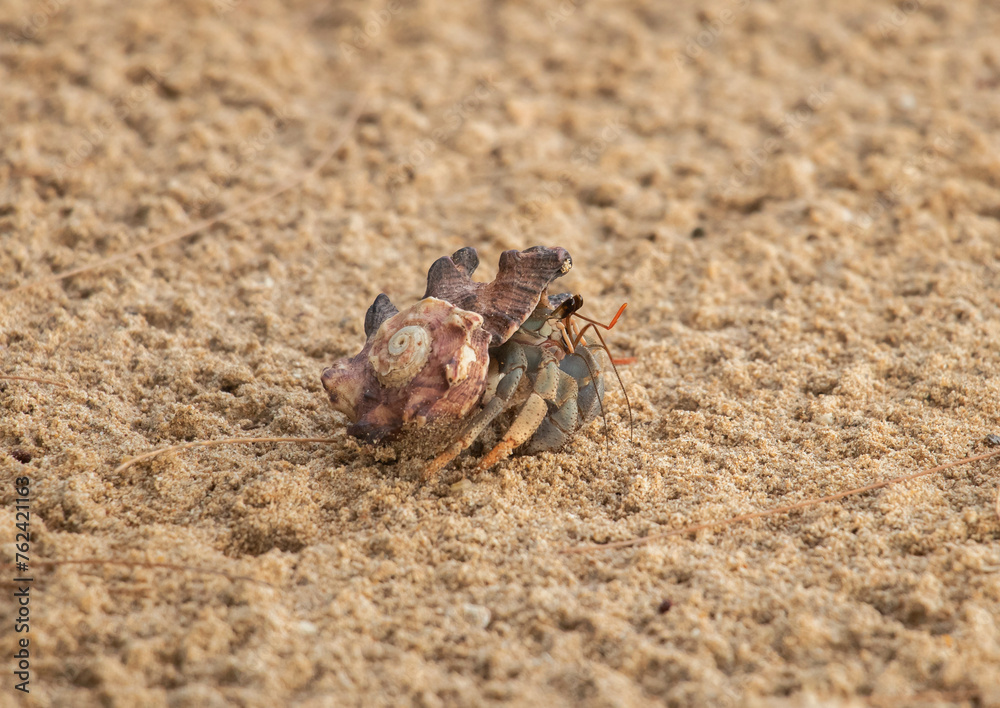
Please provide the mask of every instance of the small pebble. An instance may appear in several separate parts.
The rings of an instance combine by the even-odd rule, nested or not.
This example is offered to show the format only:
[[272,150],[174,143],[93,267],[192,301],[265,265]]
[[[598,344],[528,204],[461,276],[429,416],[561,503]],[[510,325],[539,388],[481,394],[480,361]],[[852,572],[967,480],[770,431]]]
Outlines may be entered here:
[[450,485],[450,490],[452,494],[461,495],[471,490],[475,486],[472,482],[466,478],[463,478],[458,481]]
[[471,624],[484,630],[490,623],[492,616],[490,610],[484,606],[472,604],[465,604],[462,609],[464,618]]

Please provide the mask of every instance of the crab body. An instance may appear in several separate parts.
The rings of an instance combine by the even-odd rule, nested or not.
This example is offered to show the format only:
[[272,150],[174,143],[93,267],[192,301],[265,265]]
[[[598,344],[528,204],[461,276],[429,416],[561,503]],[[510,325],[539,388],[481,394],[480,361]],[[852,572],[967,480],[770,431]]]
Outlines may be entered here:
[[[603,369],[600,362],[601,357],[587,346],[577,346],[571,353],[567,348],[553,308],[540,304],[536,311],[506,343],[489,350],[491,368],[488,378],[489,385],[502,393],[501,382],[506,381],[505,389],[510,392],[504,408],[525,411],[525,418],[518,416],[508,429],[505,446],[529,454],[560,449],[582,425],[595,417],[600,411],[604,392]],[[491,388],[487,389],[483,404],[489,404]],[[563,294],[550,299],[558,300],[568,295]],[[489,455],[482,464],[489,467]]]
[[359,355],[339,360],[323,372],[322,381],[334,407],[352,420],[347,432],[369,442],[395,442],[426,456],[436,455],[425,470],[425,478],[435,475],[488,430],[509,420],[499,441],[480,461],[479,469],[490,467],[518,449],[529,454],[561,448],[578,428],[598,413],[605,389],[599,355],[584,344],[573,347],[563,335],[561,321],[575,296],[564,294],[549,297],[548,285],[569,270],[573,261],[564,249],[539,247],[502,253],[498,276],[488,284],[470,280],[479,260],[474,248],[465,248],[432,264],[424,298],[400,313],[383,293],[375,301],[364,318],[367,340]]

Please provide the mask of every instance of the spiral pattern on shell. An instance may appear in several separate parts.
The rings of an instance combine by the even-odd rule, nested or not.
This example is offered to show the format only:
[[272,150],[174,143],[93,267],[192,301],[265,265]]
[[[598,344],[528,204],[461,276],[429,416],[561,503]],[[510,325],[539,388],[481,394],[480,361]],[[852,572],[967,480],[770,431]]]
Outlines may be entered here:
[[421,370],[427,362],[431,351],[431,336],[427,329],[418,325],[408,325],[385,337],[381,331],[377,336],[369,360],[380,383],[389,388],[397,388],[410,382]]

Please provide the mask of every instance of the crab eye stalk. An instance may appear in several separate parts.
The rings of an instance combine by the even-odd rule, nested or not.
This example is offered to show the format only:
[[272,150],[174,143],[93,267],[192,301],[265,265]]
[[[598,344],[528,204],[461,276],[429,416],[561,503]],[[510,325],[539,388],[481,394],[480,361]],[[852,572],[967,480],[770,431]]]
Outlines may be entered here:
[[552,312],[548,319],[553,319],[562,320],[572,315],[582,308],[584,302],[581,295],[577,294],[568,297],[559,304]]

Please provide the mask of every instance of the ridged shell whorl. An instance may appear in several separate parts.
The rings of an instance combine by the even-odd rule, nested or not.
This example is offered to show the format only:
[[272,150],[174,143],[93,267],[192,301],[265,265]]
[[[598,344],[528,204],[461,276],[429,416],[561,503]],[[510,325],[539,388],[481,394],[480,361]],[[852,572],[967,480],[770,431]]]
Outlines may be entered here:
[[431,351],[431,336],[426,328],[418,324],[411,324],[404,326],[392,333],[390,327],[391,319],[381,327],[376,335],[369,360],[380,383],[384,386],[391,388],[402,386],[411,381],[427,362]]
[[492,340],[491,346],[498,346],[508,340],[531,314],[552,282],[568,272],[572,266],[572,259],[566,249],[537,246],[522,251],[508,250],[501,254],[497,276],[489,284],[470,280],[480,261],[475,248],[467,247],[459,250],[450,257],[443,257],[434,262],[428,272],[425,297],[435,297],[449,302],[456,306],[483,316],[485,329],[490,333]]

